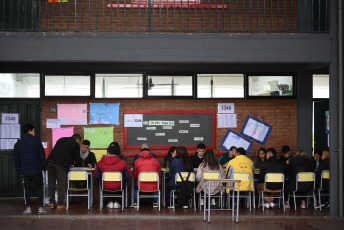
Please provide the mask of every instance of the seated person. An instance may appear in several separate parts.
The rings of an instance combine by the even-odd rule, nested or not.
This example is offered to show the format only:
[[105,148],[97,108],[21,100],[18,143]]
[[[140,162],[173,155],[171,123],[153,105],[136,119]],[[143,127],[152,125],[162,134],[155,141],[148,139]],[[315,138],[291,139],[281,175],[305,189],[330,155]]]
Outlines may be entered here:
[[282,150],[282,155],[280,159],[283,163],[288,164],[289,164],[289,160],[292,156],[291,155],[289,146],[285,145],[283,147],[282,145],[281,152]]
[[[160,179],[161,169],[159,161],[155,158],[154,159],[152,154],[149,150],[144,148],[138,155],[139,156],[137,160],[136,160],[134,164],[133,171],[135,181],[134,194],[134,206],[136,206],[137,202],[138,181],[138,177],[141,172],[156,172],[160,175],[159,176]],[[156,182],[141,182],[140,185],[140,190],[143,191],[147,191],[158,190],[157,185],[156,187]],[[153,198],[153,207],[157,207],[157,198]],[[153,192],[156,196],[159,192]],[[161,184],[159,181],[159,185]]]
[[165,168],[169,168],[171,163],[173,159],[172,157],[172,153],[175,151],[176,147],[174,146],[170,147],[170,148],[167,155],[164,159],[164,166]]
[[322,152],[320,151],[318,151],[314,153],[314,155],[311,160],[312,161],[313,169],[316,172],[318,170],[321,160],[322,162],[321,156],[322,158]]
[[[328,150],[324,150],[322,153],[322,161],[320,162],[318,170],[316,172],[316,188],[320,188],[321,184],[321,175],[322,171],[327,170],[329,170],[329,152]],[[328,192],[329,190],[329,181],[328,179],[324,179],[322,183],[322,191]],[[324,203],[327,208],[328,206],[328,197],[322,197],[322,203]]]
[[[257,187],[258,194],[259,192],[260,194],[263,189],[264,191],[264,186],[265,174],[268,173],[282,173],[286,176],[286,164],[282,161],[277,159],[276,157],[277,153],[275,149],[274,148],[270,148],[268,149],[267,150],[266,157],[266,161],[262,162],[260,172],[260,183]],[[268,192],[274,193],[274,190],[280,190],[282,187],[282,183],[267,183],[266,190]],[[274,198],[264,197],[266,203],[264,204],[265,208],[270,208],[268,207],[275,208],[276,206],[277,205],[273,202]]]
[[[290,159],[287,168],[287,172],[288,180],[286,188],[286,191],[290,193],[290,192],[295,191],[296,187],[296,177],[299,172],[313,172],[313,168],[312,164],[307,155],[307,152],[303,150],[299,150],[296,154],[295,157]],[[309,182],[305,183],[306,182],[302,183],[298,183],[298,191],[309,191],[313,189],[313,182]],[[305,200],[301,200],[301,208],[306,208],[306,204]],[[288,203],[288,201],[286,201],[286,208],[290,207]]]
[[260,169],[261,163],[266,160],[266,149],[264,148],[260,148],[258,152],[257,157],[253,162],[254,166],[254,169]]
[[[225,174],[223,168],[218,162],[217,158],[212,150],[207,150],[204,155],[204,159],[203,161],[199,166],[197,170],[196,176],[196,180],[199,184],[197,185],[196,192],[199,193],[204,190],[203,189],[204,183],[201,181],[202,177],[202,173],[215,172],[216,172],[220,173],[221,177],[221,179],[225,178]],[[219,188],[213,187],[211,189],[211,194],[215,194],[219,192],[220,190]],[[214,186],[220,186],[223,184],[221,183],[216,183],[218,184]]]
[[84,167],[93,168],[94,168],[97,162],[96,159],[95,154],[89,150],[90,146],[90,141],[88,140],[84,140],[81,145],[80,150],[80,156],[82,160],[83,164]]
[[196,154],[190,157],[190,161],[191,160],[193,164],[193,168],[198,168],[201,163],[202,163],[205,151],[206,151],[206,146],[202,143],[200,143],[197,145]]
[[[150,151],[148,144],[144,143],[141,145],[141,147],[140,152],[144,151],[142,150]],[[139,158],[139,153],[136,155],[135,155],[132,166],[134,166],[135,161]],[[156,158],[155,154],[151,153],[153,158]]]
[[113,142],[109,145],[112,146],[116,147],[119,151],[119,155],[118,155],[120,159],[126,161],[127,157],[121,153],[120,147],[118,143],[119,142]]
[[[102,158],[98,163],[98,164],[94,172],[94,176],[96,180],[101,181],[102,179],[102,174],[105,172],[121,172],[122,174],[123,183],[130,181],[131,177],[131,173],[127,163],[119,158],[119,151],[115,147],[111,146],[107,148],[107,155],[103,157]],[[105,181],[103,184],[104,188],[102,189],[107,190],[118,190],[121,188],[121,184],[119,182],[115,182]],[[120,198],[113,199],[112,200],[110,196],[109,198],[105,198],[105,201],[108,202],[107,207],[110,208],[121,208],[119,201]]]
[[235,146],[232,146],[229,150],[229,151],[221,155],[219,159],[219,163],[223,166],[221,167],[227,167],[228,162],[233,159],[234,159],[234,155],[237,149]]
[[[169,173],[170,180],[168,183],[167,188],[168,194],[170,197],[171,193],[171,190],[175,190],[176,186],[175,185],[175,177],[178,172],[193,172],[193,165],[189,157],[187,149],[183,146],[181,146],[176,148],[174,152],[172,154],[173,159],[170,166]],[[188,208],[187,200],[183,200],[183,208]]]
[[249,158],[246,155],[246,150],[243,148],[238,148],[235,153],[235,158],[230,161],[227,166],[226,171],[226,178],[231,178],[232,174],[235,172],[246,172],[250,174],[251,178],[251,184],[247,183],[249,182],[244,182],[240,183],[240,190],[247,190],[250,188],[251,192],[252,191],[254,190],[253,183],[253,161]]

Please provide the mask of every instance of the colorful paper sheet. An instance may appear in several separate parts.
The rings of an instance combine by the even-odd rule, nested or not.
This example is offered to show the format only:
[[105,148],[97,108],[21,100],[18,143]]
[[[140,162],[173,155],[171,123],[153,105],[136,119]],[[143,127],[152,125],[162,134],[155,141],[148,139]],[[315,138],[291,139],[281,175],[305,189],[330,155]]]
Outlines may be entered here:
[[90,141],[91,143],[90,148],[107,148],[113,140],[113,127],[85,127],[84,130],[84,139],[86,139]]
[[57,115],[61,125],[87,125],[87,104],[57,104]]
[[271,132],[272,128],[272,126],[251,116],[247,116],[247,118],[244,124],[240,133],[241,134],[258,142],[264,145],[267,139]]
[[63,128],[53,128],[52,131],[52,144],[53,144],[52,146],[53,148],[57,141],[57,140],[63,137],[71,137],[74,133],[74,128],[72,127],[65,127]]
[[99,162],[103,156],[107,155],[107,150],[92,150],[92,151],[95,155],[97,162]]
[[90,103],[90,119],[89,123],[92,124],[119,124],[119,104],[109,103]]

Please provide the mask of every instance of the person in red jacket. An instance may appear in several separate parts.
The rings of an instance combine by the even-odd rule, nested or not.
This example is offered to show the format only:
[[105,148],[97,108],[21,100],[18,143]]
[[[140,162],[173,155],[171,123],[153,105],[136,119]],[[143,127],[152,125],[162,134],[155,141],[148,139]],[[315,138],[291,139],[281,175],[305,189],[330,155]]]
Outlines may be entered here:
[[[159,161],[155,158],[153,158],[152,154],[149,149],[142,149],[140,153],[138,154],[139,158],[135,161],[133,171],[135,181],[134,202],[134,206],[136,206],[137,201],[138,179],[139,173],[144,172],[156,172],[159,174],[159,178],[161,177],[160,176],[161,169]],[[145,191],[150,191],[160,189],[156,187],[158,185],[154,182],[141,182],[140,185],[140,190]],[[157,198],[153,198],[153,207],[157,207]],[[159,185],[161,184],[159,179]],[[157,192],[153,193],[157,195]]]
[[[122,172],[123,183],[130,181],[132,175],[128,166],[127,163],[119,158],[119,152],[120,154],[119,148],[118,148],[114,146],[110,146],[107,150],[107,155],[105,156],[99,161],[97,166],[94,172],[94,176],[96,180],[101,181],[102,177],[103,172]],[[103,181],[104,190],[118,190],[122,187],[121,186],[120,182]],[[113,200],[109,197],[106,201],[108,202],[107,207],[110,208],[121,208],[121,206],[118,200],[119,198]]]

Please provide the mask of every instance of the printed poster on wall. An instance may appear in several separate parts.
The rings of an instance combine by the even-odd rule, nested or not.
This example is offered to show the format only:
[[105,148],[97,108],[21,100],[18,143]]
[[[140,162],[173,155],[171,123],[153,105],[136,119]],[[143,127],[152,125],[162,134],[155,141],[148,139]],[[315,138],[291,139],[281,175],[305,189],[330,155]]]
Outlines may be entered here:
[[90,141],[91,142],[90,147],[91,148],[108,148],[108,147],[113,140],[113,127],[85,127],[84,130],[84,139],[86,139]]
[[60,118],[60,125],[87,125],[87,104],[57,104],[57,114],[59,120]]
[[245,138],[240,136],[240,135],[229,129],[228,130],[223,139],[219,147],[227,151],[233,146],[234,146],[237,148],[243,148],[247,151],[245,152],[248,153],[253,143]]
[[92,124],[119,124],[119,104],[111,103],[90,103],[90,112],[89,123]]
[[267,139],[271,132],[272,128],[272,126],[253,117],[249,116],[247,116],[247,118],[240,133],[241,134],[258,142],[264,145]]
[[63,137],[71,137],[74,133],[74,128],[72,127],[65,127],[63,128],[53,128],[52,131],[52,147],[54,147],[54,146],[58,140],[59,139]]

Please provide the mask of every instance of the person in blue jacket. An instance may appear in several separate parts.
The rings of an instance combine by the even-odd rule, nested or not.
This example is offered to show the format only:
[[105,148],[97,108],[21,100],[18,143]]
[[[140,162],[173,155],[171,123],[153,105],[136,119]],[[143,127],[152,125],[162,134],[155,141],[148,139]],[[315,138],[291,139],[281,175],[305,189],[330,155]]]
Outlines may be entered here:
[[35,134],[35,127],[31,124],[26,124],[23,128],[24,135],[22,137],[14,146],[14,161],[16,169],[23,179],[24,185],[24,196],[26,208],[23,214],[32,214],[30,197],[31,191],[31,185],[33,181],[37,189],[38,197],[38,203],[39,205],[38,214],[41,215],[47,214],[47,211],[43,207],[44,203],[43,198],[43,178],[42,171],[46,171],[46,166],[47,164],[44,149],[41,142],[38,138],[34,138]]

